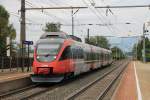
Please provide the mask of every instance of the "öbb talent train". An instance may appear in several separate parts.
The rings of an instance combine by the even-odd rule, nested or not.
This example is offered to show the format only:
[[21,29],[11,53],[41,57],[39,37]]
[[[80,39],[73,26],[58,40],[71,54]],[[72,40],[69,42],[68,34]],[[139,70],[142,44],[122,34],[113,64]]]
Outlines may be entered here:
[[73,76],[78,75],[82,73],[87,72],[91,70],[99,68],[99,67],[107,65],[112,63],[111,51],[106,49],[87,44],[78,41],[80,40],[80,39],[73,36],[70,36],[65,33],[61,32],[49,32],[51,33],[46,33],[42,35],[36,44],[34,51],[33,71],[35,73],[31,75],[31,80],[34,82],[59,82],[66,78]]

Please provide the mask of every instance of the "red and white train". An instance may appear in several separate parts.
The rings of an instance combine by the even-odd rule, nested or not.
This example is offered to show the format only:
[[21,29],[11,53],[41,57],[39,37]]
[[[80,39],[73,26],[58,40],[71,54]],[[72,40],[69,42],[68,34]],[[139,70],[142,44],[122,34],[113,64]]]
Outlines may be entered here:
[[43,34],[37,43],[35,47],[34,53],[33,70],[34,74],[31,75],[31,80],[34,82],[59,82],[66,78],[73,76],[78,75],[82,73],[87,72],[91,70],[99,68],[102,66],[104,66],[112,63],[111,51],[106,49],[83,43],[78,41],[76,41],[70,37],[70,36],[65,33],[61,32],[49,32],[51,33],[47,33]]

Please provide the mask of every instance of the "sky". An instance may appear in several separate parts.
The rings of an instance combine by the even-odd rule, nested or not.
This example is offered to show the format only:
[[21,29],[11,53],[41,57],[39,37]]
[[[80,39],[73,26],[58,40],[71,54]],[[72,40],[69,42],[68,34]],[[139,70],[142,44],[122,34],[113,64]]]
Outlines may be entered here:
[[[79,9],[79,11],[74,15],[75,25],[75,32],[74,30],[75,35],[82,38],[83,40],[86,36],[88,27],[90,30],[90,36],[96,36],[94,35],[105,36],[114,36],[112,37],[107,37],[107,38],[112,45],[116,45],[120,47],[125,51],[129,51],[133,48],[131,47],[141,38],[117,38],[120,37],[134,36],[138,36],[142,35],[142,31],[143,24],[150,21],[150,8],[138,8],[112,9],[114,8],[110,9],[113,13],[109,12],[108,13],[106,17],[106,10],[108,9],[94,9],[91,5],[91,3],[96,5],[94,6],[110,6],[117,5],[115,6],[128,5],[148,5],[150,4],[150,0],[26,0],[26,8],[33,7],[51,7],[70,6],[87,6],[90,8],[86,9]],[[64,25],[61,28],[61,30],[68,33],[69,34],[71,34],[71,10],[44,10],[44,12],[42,12],[42,10],[35,11],[31,10],[33,11],[26,11],[26,22],[28,23],[32,23],[26,25],[26,40],[30,40],[36,42],[39,38],[44,32],[43,30],[45,26],[45,23],[50,22],[59,22]],[[10,24],[13,24],[17,32],[16,42],[20,42],[20,12],[18,12],[20,9],[20,4],[21,0],[0,0],[0,5],[3,5],[10,14]],[[101,26],[96,24],[110,24],[112,25]],[[94,24],[94,25],[91,26],[87,25],[80,25],[82,24]],[[147,29],[150,29],[148,26],[147,25]],[[125,24],[127,23],[132,23],[130,24]],[[74,13],[76,10],[75,8]]]

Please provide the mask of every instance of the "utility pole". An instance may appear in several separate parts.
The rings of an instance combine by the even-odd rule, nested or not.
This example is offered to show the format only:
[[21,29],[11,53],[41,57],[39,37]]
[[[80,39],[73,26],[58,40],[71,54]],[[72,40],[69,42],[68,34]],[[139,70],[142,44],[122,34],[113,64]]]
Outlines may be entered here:
[[87,41],[89,44],[89,27],[87,30]]
[[143,62],[145,63],[146,62],[145,55],[145,29],[146,31],[145,26],[145,22],[143,25],[143,52],[142,50],[143,58]]
[[71,13],[72,19],[72,35],[74,35],[74,16],[79,10],[78,8],[74,13],[73,11],[73,7]]
[[117,55],[118,57],[117,51],[118,51],[116,46],[116,61],[117,59]]
[[71,12],[73,13],[71,13],[72,17],[72,35],[74,35],[74,17],[73,8]]
[[26,40],[26,32],[25,28],[26,30],[25,21],[25,0],[21,0],[21,23],[20,21],[21,26],[20,29],[21,27],[20,32],[20,43],[21,43]]
[[137,56],[138,48],[138,41],[136,44],[136,60],[138,60],[138,54]]
[[22,65],[22,71],[24,71],[24,62],[23,57],[24,59],[24,55],[25,49],[24,51],[25,45],[23,43],[24,40],[25,42],[26,38],[26,33],[25,20],[25,0],[21,0],[21,15],[20,28],[20,43],[22,48],[21,51]]

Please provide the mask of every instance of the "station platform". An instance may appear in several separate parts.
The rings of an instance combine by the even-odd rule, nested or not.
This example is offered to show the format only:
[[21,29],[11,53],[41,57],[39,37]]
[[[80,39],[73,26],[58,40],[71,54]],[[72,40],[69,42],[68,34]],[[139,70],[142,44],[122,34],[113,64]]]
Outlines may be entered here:
[[128,66],[125,71],[119,84],[113,95],[112,100],[149,100],[150,98],[150,63],[143,63],[139,61],[132,61]]
[[0,95],[12,90],[18,89],[26,86],[32,84],[30,77],[30,74],[32,74],[32,72],[28,72],[16,71],[7,71],[7,70],[3,72],[0,72]]
[[31,76],[29,75],[33,73],[31,72],[11,72],[9,73],[0,73],[0,83],[9,81],[18,79],[26,77],[27,77]]

